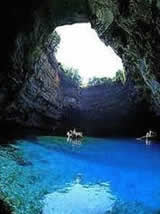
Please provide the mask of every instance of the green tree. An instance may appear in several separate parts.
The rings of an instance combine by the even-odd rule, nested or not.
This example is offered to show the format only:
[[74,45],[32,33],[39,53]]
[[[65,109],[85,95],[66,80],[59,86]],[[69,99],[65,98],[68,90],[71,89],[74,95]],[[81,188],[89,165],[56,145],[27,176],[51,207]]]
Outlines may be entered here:
[[91,77],[93,78],[89,78],[89,80],[87,84],[88,87],[102,85],[106,84],[107,85],[112,84],[112,79],[107,77],[97,78],[99,77]]
[[63,65],[60,65],[61,69],[61,71],[68,80],[68,81],[72,82],[72,84],[79,87],[82,86],[82,79],[80,75],[79,74],[79,73],[78,69],[76,69],[72,67],[67,67]]
[[51,33],[48,37],[45,43],[45,48],[46,46],[48,50],[49,48],[52,52],[54,49],[55,54],[56,53],[59,47],[60,42],[61,40],[59,34],[55,31]]
[[124,69],[122,70],[119,69],[116,73],[112,80],[115,82],[116,80],[116,82],[120,82],[124,84],[125,84],[126,80],[125,70]]

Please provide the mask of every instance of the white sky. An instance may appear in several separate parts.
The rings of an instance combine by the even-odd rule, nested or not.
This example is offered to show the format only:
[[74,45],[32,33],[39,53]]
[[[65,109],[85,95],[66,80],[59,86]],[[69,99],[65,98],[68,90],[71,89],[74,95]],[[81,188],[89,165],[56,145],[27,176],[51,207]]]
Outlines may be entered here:
[[56,56],[57,60],[63,64],[68,67],[72,67],[78,69],[84,83],[87,83],[88,79],[89,78],[94,76],[99,77],[113,77],[115,73],[118,69],[122,69],[123,67],[121,60],[114,52],[110,47],[106,47],[103,42],[101,42],[96,33],[91,27],[90,24],[75,24],[73,25],[67,25],[60,27],[56,28],[57,33],[61,36],[61,41]]

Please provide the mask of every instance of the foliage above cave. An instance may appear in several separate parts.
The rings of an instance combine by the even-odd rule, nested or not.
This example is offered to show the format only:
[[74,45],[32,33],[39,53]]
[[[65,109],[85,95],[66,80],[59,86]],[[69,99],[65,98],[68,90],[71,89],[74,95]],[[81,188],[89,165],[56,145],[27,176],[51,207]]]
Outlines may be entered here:
[[115,83],[120,83],[125,84],[126,80],[125,71],[123,70],[118,70],[113,78],[103,77],[101,78],[97,77],[93,77],[89,79],[87,86],[88,87],[103,85],[111,85]]
[[67,67],[61,64],[60,65],[60,69],[61,67],[60,72],[61,70],[60,74],[64,82],[65,79],[70,85],[77,87],[81,87],[82,85],[82,79],[80,75],[79,76],[79,72],[78,69],[76,69],[72,67]]
[[54,51],[56,53],[58,49],[60,43],[60,39],[61,40],[59,35],[55,30],[50,36],[48,39],[48,42],[49,40],[52,45],[53,45]]
[[51,50],[53,53],[53,50],[55,54],[56,53],[59,47],[59,46],[61,39],[59,35],[56,31],[54,31],[50,34],[49,35],[46,40],[42,47],[44,49],[48,48],[47,49],[47,50]]
[[116,73],[112,80],[112,81],[121,82],[123,84],[125,84],[126,80],[126,76],[124,68],[123,70],[121,70],[119,69]]
[[105,84],[109,85],[113,83],[112,79],[111,78],[103,77],[102,78],[96,77],[91,77],[93,78],[89,78],[89,80],[87,84],[88,87],[101,85]]
[[54,52],[55,53],[57,52],[60,42],[60,38],[59,34],[55,31],[54,31],[50,34],[49,34],[45,41],[40,43],[36,46],[31,47],[29,51],[31,59],[37,63],[38,59],[39,61],[40,59],[43,54],[43,52],[52,53]]

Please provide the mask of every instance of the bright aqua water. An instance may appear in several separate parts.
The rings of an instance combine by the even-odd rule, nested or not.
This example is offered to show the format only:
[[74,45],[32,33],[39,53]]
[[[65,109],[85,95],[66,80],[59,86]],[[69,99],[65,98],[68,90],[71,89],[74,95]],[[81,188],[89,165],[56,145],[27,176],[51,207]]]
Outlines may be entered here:
[[[142,205],[140,209],[144,208],[149,210],[147,214],[150,214],[157,210],[160,210],[160,144],[152,141],[150,145],[146,145],[144,141],[139,141],[132,139],[102,139],[90,138],[84,139],[81,143],[68,143],[65,138],[42,137],[35,139],[17,141],[16,145],[27,164],[16,166],[25,171],[22,172],[23,176],[22,182],[26,182],[30,181],[29,186],[33,190],[33,194],[41,189],[46,190],[46,194],[51,193],[59,189],[62,189],[69,185],[75,183],[76,179],[80,178],[79,182],[83,185],[94,185],[102,183],[109,183],[112,194],[118,199],[127,203],[137,202]],[[18,191],[20,195],[20,189],[14,191]],[[57,213],[53,212],[53,214],[61,214]],[[5,160],[0,160],[2,162]]]

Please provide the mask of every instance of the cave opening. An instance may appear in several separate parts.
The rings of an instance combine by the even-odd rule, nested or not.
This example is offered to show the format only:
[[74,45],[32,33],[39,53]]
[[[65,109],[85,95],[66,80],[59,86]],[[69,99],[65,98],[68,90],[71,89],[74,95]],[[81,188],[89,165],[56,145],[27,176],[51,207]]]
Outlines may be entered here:
[[56,28],[56,31],[60,37],[60,43],[58,46],[56,54],[57,61],[62,64],[64,68],[72,69],[77,71],[81,79],[82,86],[87,86],[88,82],[94,79],[105,79],[109,78],[111,79],[115,77],[117,71],[123,71],[122,61],[120,58],[113,50],[110,46],[106,47],[106,46],[100,39],[97,34],[95,30],[91,28],[91,23],[78,23],[80,24],[66,25]]
[[[81,24],[65,25],[56,28],[54,32],[57,38],[57,44],[54,50],[55,61],[58,65],[58,76],[63,98],[63,112],[60,123],[55,129],[55,134],[65,136],[67,130],[75,128],[81,131],[88,136],[128,136],[139,135],[147,128],[143,123],[145,117],[147,121],[148,108],[146,108],[146,103],[143,99],[135,88],[133,81],[127,79],[125,69],[123,68],[122,61],[116,54],[110,46],[107,47],[99,38],[96,32],[92,29],[90,24],[86,23]],[[137,105],[133,105],[135,101]],[[138,126],[136,124],[138,120]]]

